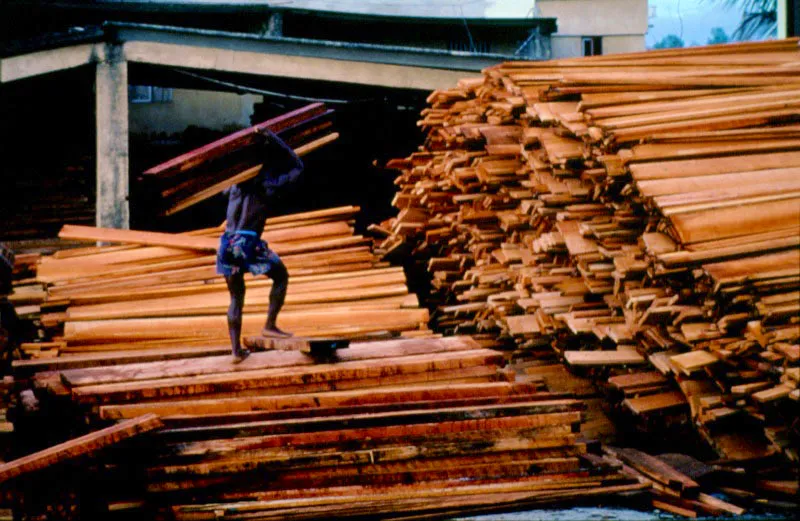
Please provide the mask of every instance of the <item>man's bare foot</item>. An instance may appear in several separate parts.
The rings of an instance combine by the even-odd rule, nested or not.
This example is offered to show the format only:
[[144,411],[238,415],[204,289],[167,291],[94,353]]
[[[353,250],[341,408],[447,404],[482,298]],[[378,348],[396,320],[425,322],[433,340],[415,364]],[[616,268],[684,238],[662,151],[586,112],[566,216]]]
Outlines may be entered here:
[[293,336],[293,334],[289,332],[284,331],[280,329],[275,326],[271,327],[266,327],[261,331],[261,335],[265,337],[282,338],[288,338]]
[[236,364],[240,363],[250,356],[251,352],[248,349],[244,348],[237,353],[233,353],[233,363]]

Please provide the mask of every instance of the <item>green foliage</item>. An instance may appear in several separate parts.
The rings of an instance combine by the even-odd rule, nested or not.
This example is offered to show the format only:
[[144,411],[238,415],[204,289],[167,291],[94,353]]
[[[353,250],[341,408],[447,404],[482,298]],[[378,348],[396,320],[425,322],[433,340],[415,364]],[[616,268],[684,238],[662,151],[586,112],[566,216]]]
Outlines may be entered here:
[[777,36],[777,0],[705,0],[710,3],[723,6],[727,9],[736,9],[742,13],[742,20],[732,36],[732,40],[747,40],[767,38]]
[[673,34],[669,34],[664,37],[657,43],[652,47],[655,49],[680,48],[684,47],[685,45],[684,41],[678,36]]
[[731,40],[722,27],[715,27],[711,29],[711,33],[709,38],[707,42],[709,45],[718,44],[722,44],[727,43]]

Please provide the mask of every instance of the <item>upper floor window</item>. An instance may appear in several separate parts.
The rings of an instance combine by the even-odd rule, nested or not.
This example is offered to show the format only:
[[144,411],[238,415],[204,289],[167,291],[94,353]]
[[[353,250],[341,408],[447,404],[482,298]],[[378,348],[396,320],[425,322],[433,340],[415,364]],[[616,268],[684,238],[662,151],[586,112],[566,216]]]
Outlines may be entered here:
[[589,37],[582,37],[583,56],[587,56],[602,55],[602,37],[596,36]]
[[129,99],[131,103],[164,103],[171,102],[172,100],[173,89],[151,86],[139,86],[131,85],[129,88]]

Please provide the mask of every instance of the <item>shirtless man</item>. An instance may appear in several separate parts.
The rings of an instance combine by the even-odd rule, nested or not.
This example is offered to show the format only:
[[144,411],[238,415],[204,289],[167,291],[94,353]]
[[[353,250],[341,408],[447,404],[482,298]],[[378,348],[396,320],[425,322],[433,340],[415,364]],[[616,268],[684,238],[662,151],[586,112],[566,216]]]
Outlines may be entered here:
[[228,199],[226,230],[221,237],[217,257],[217,273],[225,276],[231,299],[227,317],[234,362],[240,362],[249,356],[250,352],[241,346],[242,313],[245,295],[244,273],[249,272],[255,275],[266,275],[273,280],[266,322],[261,335],[268,336],[288,337],[292,334],[281,330],[276,325],[278,314],[284,302],[288,285],[288,271],[279,257],[261,238],[267,215],[268,200],[282,187],[295,181],[303,171],[303,163],[290,147],[271,131],[265,130],[265,137],[263,166],[256,177],[228,189]]

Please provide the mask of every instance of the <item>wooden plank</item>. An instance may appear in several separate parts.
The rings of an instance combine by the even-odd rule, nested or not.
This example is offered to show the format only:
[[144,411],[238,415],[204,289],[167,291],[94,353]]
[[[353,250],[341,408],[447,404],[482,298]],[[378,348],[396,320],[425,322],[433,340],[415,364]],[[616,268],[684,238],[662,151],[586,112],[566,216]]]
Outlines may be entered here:
[[627,388],[638,387],[666,384],[668,381],[661,373],[654,371],[648,371],[650,372],[639,373],[635,373],[610,377],[608,380],[609,384],[621,389]]
[[671,221],[683,243],[691,243],[764,232],[785,227],[785,223],[800,222],[800,197],[791,199],[749,204],[727,208],[706,210],[672,216]]
[[568,364],[576,366],[594,366],[617,365],[637,365],[646,363],[646,359],[634,350],[619,350],[615,351],[566,351],[563,353],[565,359]]
[[259,133],[266,129],[278,132],[298,122],[321,114],[326,110],[323,103],[313,103],[306,106],[248,128],[241,130],[208,144],[150,168],[143,173],[147,175],[157,175],[166,176],[189,170],[232,151],[255,142]]
[[693,372],[714,364],[719,362],[719,358],[710,352],[699,350],[672,356],[670,358],[671,362],[687,375],[691,374]]
[[270,420],[241,423],[206,425],[165,429],[159,433],[159,440],[181,442],[216,439],[304,433],[313,439],[313,433],[326,433],[344,428],[351,429],[364,429],[395,426],[398,433],[404,433],[406,425],[410,427],[410,431],[414,431],[416,425],[426,425],[480,419],[487,419],[511,416],[516,417],[537,417],[529,420],[529,427],[538,426],[571,425],[577,428],[581,418],[580,402],[568,399],[491,405],[459,407],[449,409],[405,410],[377,413],[360,414],[348,416],[333,416]]
[[500,416],[483,420],[472,419],[397,426],[381,426],[353,429],[344,424],[335,430],[305,433],[271,434],[247,437],[211,439],[170,444],[175,456],[189,458],[208,455],[233,455],[242,451],[282,451],[289,447],[312,450],[327,446],[346,446],[356,450],[361,450],[390,445],[427,442],[432,444],[458,442],[493,443],[509,436],[528,439],[536,443],[529,446],[529,450],[564,449],[574,448],[580,453],[585,452],[585,446],[577,441],[577,434],[569,433],[571,422],[563,422],[564,417],[541,418],[537,415],[524,416]]
[[502,382],[494,382],[483,384],[438,384],[434,383],[424,386],[389,387],[378,389],[339,391],[270,396],[260,396],[237,398],[193,400],[161,402],[137,403],[102,406],[99,411],[101,417],[105,419],[116,419],[129,418],[152,412],[164,418],[170,417],[248,413],[261,411],[300,410],[319,408],[354,407],[368,405],[381,405],[430,401],[430,402],[462,399],[466,397],[480,398],[528,395],[537,388],[533,385]]
[[670,392],[662,393],[641,397],[625,399],[623,403],[636,414],[647,414],[655,412],[667,412],[673,409],[683,407],[687,405],[687,401],[682,392],[678,391],[672,391]]
[[662,484],[679,491],[684,495],[688,497],[695,497],[700,493],[700,488],[699,484],[689,477],[675,469],[661,460],[655,457],[635,449],[629,448],[622,448],[618,449],[613,449],[614,454],[637,470],[643,473],[650,478]]
[[44,371],[75,369],[94,367],[104,367],[137,363],[174,360],[188,358],[195,358],[228,354],[230,350],[230,345],[218,345],[220,346],[163,348],[156,350],[130,351],[115,353],[89,354],[82,355],[66,356],[50,359],[14,360],[12,364],[14,374],[18,376],[27,376],[37,372]]
[[349,406],[303,408],[299,409],[283,409],[275,411],[261,411],[215,414],[170,416],[162,418],[168,428],[178,428],[240,424],[278,420],[291,420],[305,418],[318,418],[338,416],[352,416],[368,414],[379,414],[389,412],[426,410],[446,408],[469,407],[477,408],[490,405],[513,404],[534,401],[563,398],[563,396],[553,393],[538,393],[548,396],[526,395],[491,396],[481,398],[471,397],[447,400],[406,402],[400,403],[368,404]]
[[179,377],[77,387],[72,390],[73,397],[80,402],[105,403],[145,399],[156,399],[171,396],[186,396],[222,392],[229,392],[314,383],[331,383],[343,380],[367,380],[384,376],[431,372],[499,364],[502,359],[501,355],[492,351],[478,349],[465,354],[460,352],[410,356],[406,357],[327,364],[305,367],[299,370],[295,367],[247,371],[247,370],[185,378]]
[[0,483],[27,473],[33,472],[61,462],[94,452],[140,434],[158,429],[163,425],[156,415],[148,414],[130,420],[126,420],[112,426],[68,441],[18,459],[0,465]]
[[634,179],[640,182],[658,179],[672,179],[685,177],[708,176],[753,171],[776,169],[800,166],[800,151],[790,151],[764,154],[753,154],[729,157],[720,157],[635,164],[629,165],[629,169]]
[[[227,320],[224,315],[214,316],[107,320],[72,322],[65,323],[65,339],[72,344],[113,342],[118,339],[134,341],[175,339],[197,337],[219,340],[227,337]],[[336,311],[328,312],[316,309],[305,311],[287,311],[281,314],[279,326],[301,336],[332,336],[354,330],[362,334],[374,331],[413,329],[428,321],[428,310],[418,309],[388,310],[366,310],[355,316],[349,311],[342,312]],[[257,335],[263,326],[264,318],[263,313],[244,313],[242,335]]]
[[[61,371],[61,377],[70,386],[96,385],[168,378],[185,378],[195,376],[294,367],[298,370],[305,366],[314,365],[314,361],[299,353],[285,352],[254,353],[243,363],[233,363],[228,356],[210,357],[151,363],[141,363],[109,367]],[[469,351],[481,349],[479,344],[469,337],[460,336],[434,339],[403,339],[383,341],[353,343],[349,349],[338,354],[338,362],[352,362],[395,358],[418,355],[453,352],[462,352],[467,355]]]
[[64,225],[59,233],[59,237],[69,239],[77,239],[91,241],[96,241],[153,246],[159,246],[200,251],[216,251],[219,243],[218,239],[213,238],[190,236],[182,234],[172,234],[168,233],[93,227],[76,225]]
[[[257,165],[226,179],[220,181],[209,187],[203,189],[185,198],[172,203],[164,212],[165,215],[171,215],[209,198],[217,194],[221,193],[228,188],[236,184],[241,183],[257,176],[261,169],[261,165]],[[332,133],[299,147],[294,150],[297,155],[301,157],[314,151],[338,139],[339,133]]]

